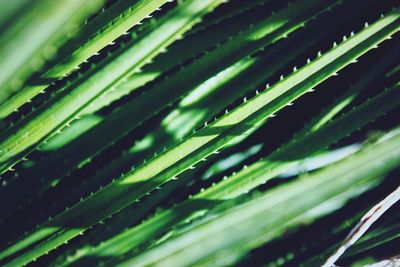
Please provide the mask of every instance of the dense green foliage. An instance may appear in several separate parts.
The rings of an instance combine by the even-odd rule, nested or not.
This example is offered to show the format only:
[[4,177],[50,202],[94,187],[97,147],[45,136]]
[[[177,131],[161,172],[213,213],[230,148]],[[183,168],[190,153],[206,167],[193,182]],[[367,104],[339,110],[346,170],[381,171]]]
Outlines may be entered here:
[[[321,266],[368,210],[399,186],[400,148],[400,117],[399,50],[400,10],[392,0],[297,0],[293,1],[259,0],[98,0],[38,1],[17,0],[0,2],[0,247],[0,266]],[[360,266],[400,255],[399,204],[394,204],[365,235],[342,255],[337,263],[341,266]]]

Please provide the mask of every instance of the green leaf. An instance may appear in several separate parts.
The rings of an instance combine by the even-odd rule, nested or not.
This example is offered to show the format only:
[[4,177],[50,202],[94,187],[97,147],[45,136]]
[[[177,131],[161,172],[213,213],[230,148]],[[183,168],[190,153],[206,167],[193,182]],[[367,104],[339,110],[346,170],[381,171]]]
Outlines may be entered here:
[[[8,257],[7,264],[25,264],[51,250],[82,232],[89,227],[126,206],[157,186],[166,182],[185,170],[221,148],[239,134],[245,134],[247,130],[254,128],[274,113],[310,90],[336,72],[344,67],[398,30],[399,11],[395,10],[362,31],[287,77],[268,89],[255,96],[209,125],[200,130],[185,140],[129,173],[124,177],[110,184],[78,204],[42,225],[0,253],[0,258],[3,260]],[[121,64],[118,60],[114,60],[112,64]],[[376,168],[376,173],[382,169]]]
[[183,3],[160,20],[156,29],[144,36],[139,40],[132,40],[133,43],[127,44],[119,51],[104,60],[92,69],[86,72],[80,77],[69,85],[48,102],[30,115],[5,131],[0,137],[0,172],[4,172],[8,168],[12,166],[24,156],[66,124],[74,119],[81,109],[106,90],[122,81],[138,70],[189,29],[206,13],[210,11],[222,2],[222,0],[192,1]]
[[43,82],[38,84],[38,81],[53,81],[69,73],[75,68],[130,29],[132,27],[140,22],[169,0],[146,0],[134,1],[130,0],[128,1],[120,1],[114,4],[84,25],[76,37],[68,41],[65,45],[61,47],[56,56],[48,66],[49,70],[35,78],[31,83],[36,83],[32,85],[29,84],[14,95],[6,102],[0,105],[0,119],[6,117],[21,106],[27,101],[45,89],[51,82]]
[[[0,78],[0,103],[2,104],[11,96],[17,92],[29,76],[35,72],[40,71],[46,62],[56,54],[59,47],[69,39],[77,31],[77,27],[89,16],[100,7],[103,1],[99,0],[81,1],[77,0],[67,1],[56,1],[47,0],[27,3],[21,2],[19,8],[15,7],[18,15],[14,21],[0,34],[0,42],[2,45],[0,49],[0,68],[2,71]],[[1,111],[6,107],[2,106]],[[46,17],[45,21],[42,17]]]
[[323,126],[318,130],[305,135],[279,148],[264,159],[258,161],[227,178],[187,200],[176,207],[160,213],[139,225],[123,232],[93,248],[88,246],[78,250],[75,257],[70,257],[76,260],[85,256],[112,256],[121,255],[149,243],[152,238],[156,238],[170,230],[174,224],[201,216],[209,209],[221,203],[231,200],[235,203],[234,198],[244,194],[293,167],[301,165],[303,159],[314,153],[319,151],[345,137],[391,109],[399,105],[400,93],[398,86],[384,92],[339,118]]
[[[296,10],[304,4],[300,2],[298,6],[289,6],[272,17],[259,21],[256,27],[251,27],[234,38],[230,43],[224,44],[207,54],[183,70],[187,74],[183,76],[179,73],[156,85],[151,90],[119,108],[104,119],[90,116],[83,121],[79,119],[74,127],[84,132],[77,138],[72,137],[69,129],[40,148],[45,150],[66,137],[75,139],[69,144],[61,148],[38,164],[35,169],[28,169],[29,176],[39,176],[43,182],[36,183],[28,187],[18,182],[11,185],[18,190],[22,186],[28,188],[38,188],[25,193],[24,201],[32,193],[39,193],[45,190],[62,179],[64,175],[74,170],[76,165],[81,165],[110,145],[111,140],[115,141],[120,138],[167,105],[179,98],[190,90],[192,91],[182,102],[177,111],[173,111],[162,123],[162,129],[153,133],[153,137],[148,137],[156,143],[158,139],[163,139],[162,133],[166,130],[165,137],[172,134],[175,141],[187,136],[192,130],[197,128],[208,118],[215,116],[223,107],[227,106],[235,100],[264,81],[323,36],[316,31],[305,35],[300,32],[292,42],[288,42],[282,49],[273,49],[264,55],[257,58],[251,57],[244,57],[231,66],[227,65],[237,53],[251,53],[257,48],[269,43],[271,38],[283,38],[286,33],[279,28],[266,36],[255,46],[251,44],[242,47],[237,45],[256,32],[269,27],[269,23],[279,21],[282,16],[304,16],[309,13]],[[99,185],[106,179],[110,180],[120,175],[122,165],[136,166],[131,161],[135,158],[140,158],[139,163],[150,155],[135,153],[132,147],[132,151],[119,160],[113,162],[109,168],[101,171],[95,179]],[[217,72],[224,66],[229,66],[197,87],[199,76],[203,75],[204,79],[210,76],[212,67]],[[175,143],[165,142],[156,147],[152,146],[152,154]],[[97,125],[85,132],[84,122],[93,120],[97,120]],[[308,37],[308,41],[301,44],[294,52],[291,46],[297,44],[299,37]],[[223,91],[232,93],[225,97],[215,104],[209,104],[210,100],[225,95]],[[193,105],[193,98],[198,103],[194,104],[192,114],[197,117],[189,116],[188,106]],[[177,125],[176,131],[170,121],[174,120],[186,126]],[[59,168],[48,170],[48,165],[57,164]],[[165,101],[159,105],[154,105],[154,99]],[[326,23],[333,15],[325,17],[321,23]],[[297,21],[288,23],[297,25],[295,29],[302,23]],[[137,73],[129,78],[136,77],[140,79],[141,75]],[[226,58],[222,67],[220,62],[222,57]],[[191,46],[192,40],[188,40],[185,45]],[[132,87],[131,80],[127,80],[128,87]],[[109,99],[107,95],[96,100]],[[207,69],[203,68],[205,62],[209,64]],[[19,195],[12,195],[13,202]],[[351,14],[352,9],[348,9],[347,14]],[[317,28],[315,23],[311,31]],[[121,92],[123,88],[118,88],[117,92]],[[138,117],[134,122],[132,116]],[[316,7],[317,13],[322,11]],[[285,56],[276,57],[281,54],[285,54]],[[92,139],[95,134],[98,138]],[[64,161],[65,157],[71,160]],[[176,88],[178,82],[181,86]],[[200,41],[196,38],[192,41]],[[303,20],[309,21],[308,17]],[[342,19],[346,18],[344,13]],[[114,131],[109,131],[110,127]],[[202,95],[201,99],[198,94]]]
[[370,180],[385,174],[399,165],[400,161],[400,151],[391,149],[400,145],[400,138],[398,134],[385,141],[366,147],[356,154],[320,171],[269,191],[262,196],[223,213],[191,230],[152,249],[134,258],[124,262],[117,266],[167,266],[175,262],[184,265],[192,265],[199,262],[210,264],[216,255],[220,259],[228,259],[226,264],[231,264],[249,250],[262,244],[281,234],[289,227],[301,222],[302,214],[346,190],[351,187],[356,187],[360,182]]

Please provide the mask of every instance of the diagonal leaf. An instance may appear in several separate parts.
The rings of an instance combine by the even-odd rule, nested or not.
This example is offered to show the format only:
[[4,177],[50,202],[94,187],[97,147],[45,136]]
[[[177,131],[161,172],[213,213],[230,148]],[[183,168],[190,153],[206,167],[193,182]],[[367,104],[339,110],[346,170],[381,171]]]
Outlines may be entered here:
[[81,109],[106,90],[120,82],[139,69],[158,54],[166,47],[188,30],[205,14],[220,4],[223,0],[194,1],[184,2],[161,19],[156,29],[138,40],[132,40],[132,44],[127,44],[120,52],[104,60],[98,65],[73,82],[46,104],[4,132],[0,137],[0,167],[1,173],[17,162],[37,145],[74,118]]
[[262,92],[211,124],[195,133],[185,140],[129,173],[119,180],[114,182],[38,228],[0,253],[0,257],[3,261],[7,257],[12,257],[8,264],[24,264],[65,242],[99,221],[128,205],[148,191],[169,180],[194,164],[221,148],[239,134],[243,134],[248,130],[258,126],[263,121],[277,111],[307,92],[314,86],[320,83],[387,38],[399,29],[399,11],[395,10],[379,20],[359,33],[353,36],[314,61],[295,72],[269,89]]
[[[109,44],[152,13],[155,10],[170,0],[147,0],[131,1],[120,1],[111,6],[84,25],[76,37],[67,42],[60,50],[55,59],[53,59],[49,70],[39,77],[34,78],[34,80],[52,81],[69,73],[80,64]],[[27,101],[45,89],[50,83],[35,84],[38,82],[34,81],[35,85],[28,85],[14,95],[6,102],[0,100],[0,119],[6,117],[21,106]]]
[[[194,264],[199,262],[206,263],[218,254],[218,258],[229,257],[231,264],[249,250],[281,234],[289,227],[300,222],[301,215],[322,202],[334,197],[350,187],[356,187],[360,182],[373,179],[382,175],[397,167],[400,161],[400,152],[392,148],[400,145],[400,138],[398,134],[388,140],[365,148],[353,156],[316,173],[279,187],[249,202],[227,211],[203,224],[140,255],[124,262],[117,266],[167,266],[174,262],[181,266]],[[379,162],[375,159],[379,157]]]

